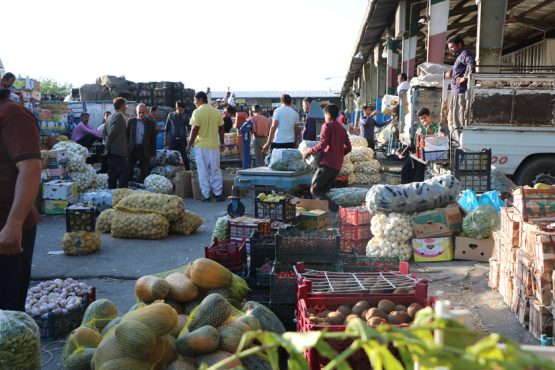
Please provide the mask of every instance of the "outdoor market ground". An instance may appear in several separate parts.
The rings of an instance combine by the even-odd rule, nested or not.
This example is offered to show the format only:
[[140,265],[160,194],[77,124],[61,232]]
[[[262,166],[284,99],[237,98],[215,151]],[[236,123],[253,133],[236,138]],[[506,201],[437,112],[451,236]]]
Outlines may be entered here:
[[[65,218],[61,216],[52,216],[44,217],[39,225],[34,257],[32,275],[33,283],[44,280],[70,277],[84,281],[88,284],[96,287],[97,298],[107,298],[113,301],[121,312],[125,312],[135,303],[134,292],[134,284],[136,279],[143,275],[174,269],[204,255],[204,247],[209,241],[217,218],[225,215],[225,203],[204,203],[186,198],[186,208],[201,215],[205,220],[205,224],[194,234],[188,237],[171,235],[167,240],[156,241],[115,239],[108,235],[102,235],[102,249],[97,253],[89,256],[75,257],[48,253],[61,251],[60,243],[65,231]],[[537,342],[519,323],[514,315],[503,302],[500,295],[487,287],[489,264],[469,261],[453,261],[441,263],[411,263],[411,271],[430,281],[429,294],[451,301],[454,306],[469,309],[472,314],[474,327],[479,330],[504,334],[521,343],[536,344]],[[62,368],[60,360],[63,339],[42,341],[42,368],[48,370],[57,370]],[[245,200],[247,210],[252,209],[252,196]]]

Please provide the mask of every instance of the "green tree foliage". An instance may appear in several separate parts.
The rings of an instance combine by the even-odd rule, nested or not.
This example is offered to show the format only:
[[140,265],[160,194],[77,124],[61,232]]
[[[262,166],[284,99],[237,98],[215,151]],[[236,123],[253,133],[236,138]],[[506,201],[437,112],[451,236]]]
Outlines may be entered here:
[[61,83],[52,79],[48,78],[43,78],[40,80],[41,86],[41,95],[50,95],[64,97],[68,95],[73,87],[73,85],[69,83]]

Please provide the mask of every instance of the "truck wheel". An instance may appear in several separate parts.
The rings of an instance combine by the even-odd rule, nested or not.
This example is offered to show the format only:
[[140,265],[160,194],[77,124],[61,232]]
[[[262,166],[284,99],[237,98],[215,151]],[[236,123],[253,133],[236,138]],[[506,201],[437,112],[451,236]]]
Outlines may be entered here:
[[555,156],[539,156],[526,161],[519,170],[515,177],[515,183],[522,186],[527,185],[533,186],[537,183],[547,183],[545,184],[555,185]]

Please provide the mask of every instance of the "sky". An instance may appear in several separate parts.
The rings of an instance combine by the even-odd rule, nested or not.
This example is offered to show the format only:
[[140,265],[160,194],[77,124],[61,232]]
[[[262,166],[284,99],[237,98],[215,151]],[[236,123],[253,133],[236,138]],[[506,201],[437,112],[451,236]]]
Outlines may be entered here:
[[358,37],[368,0],[206,0],[202,1],[90,0],[27,0],[6,2],[2,7],[2,28],[9,31],[0,43],[0,57],[7,71],[37,79],[49,78],[76,86],[95,82],[97,77],[105,74],[121,76],[135,82],[162,81],[182,81],[188,89],[203,90],[209,86],[212,91],[233,90],[338,90],[342,85]]

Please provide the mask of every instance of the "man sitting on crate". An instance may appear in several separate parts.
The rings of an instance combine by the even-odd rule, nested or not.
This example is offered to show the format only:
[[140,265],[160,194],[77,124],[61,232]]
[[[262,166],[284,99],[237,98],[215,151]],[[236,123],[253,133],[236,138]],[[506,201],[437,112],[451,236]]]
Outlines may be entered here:
[[412,137],[411,138],[411,145],[404,148],[399,154],[399,159],[406,159],[401,170],[401,183],[405,184],[413,182],[420,182],[424,181],[426,166],[425,164],[410,157],[410,153],[415,151],[416,141],[416,137],[419,135],[436,135],[441,134],[439,124],[432,122],[431,114],[428,108],[421,108],[417,113],[420,123],[416,128]]
[[[335,213],[339,211],[339,206],[329,198],[327,194],[334,182],[342,167],[344,155],[348,154],[352,149],[351,144],[346,131],[336,120],[339,113],[339,107],[333,104],[329,104],[324,110],[325,122],[321,129],[320,142],[312,148],[304,151],[303,158],[316,153],[322,153],[319,167],[312,180],[311,189],[311,193],[314,198],[328,201],[330,211]],[[333,217],[330,218],[333,225]]]

